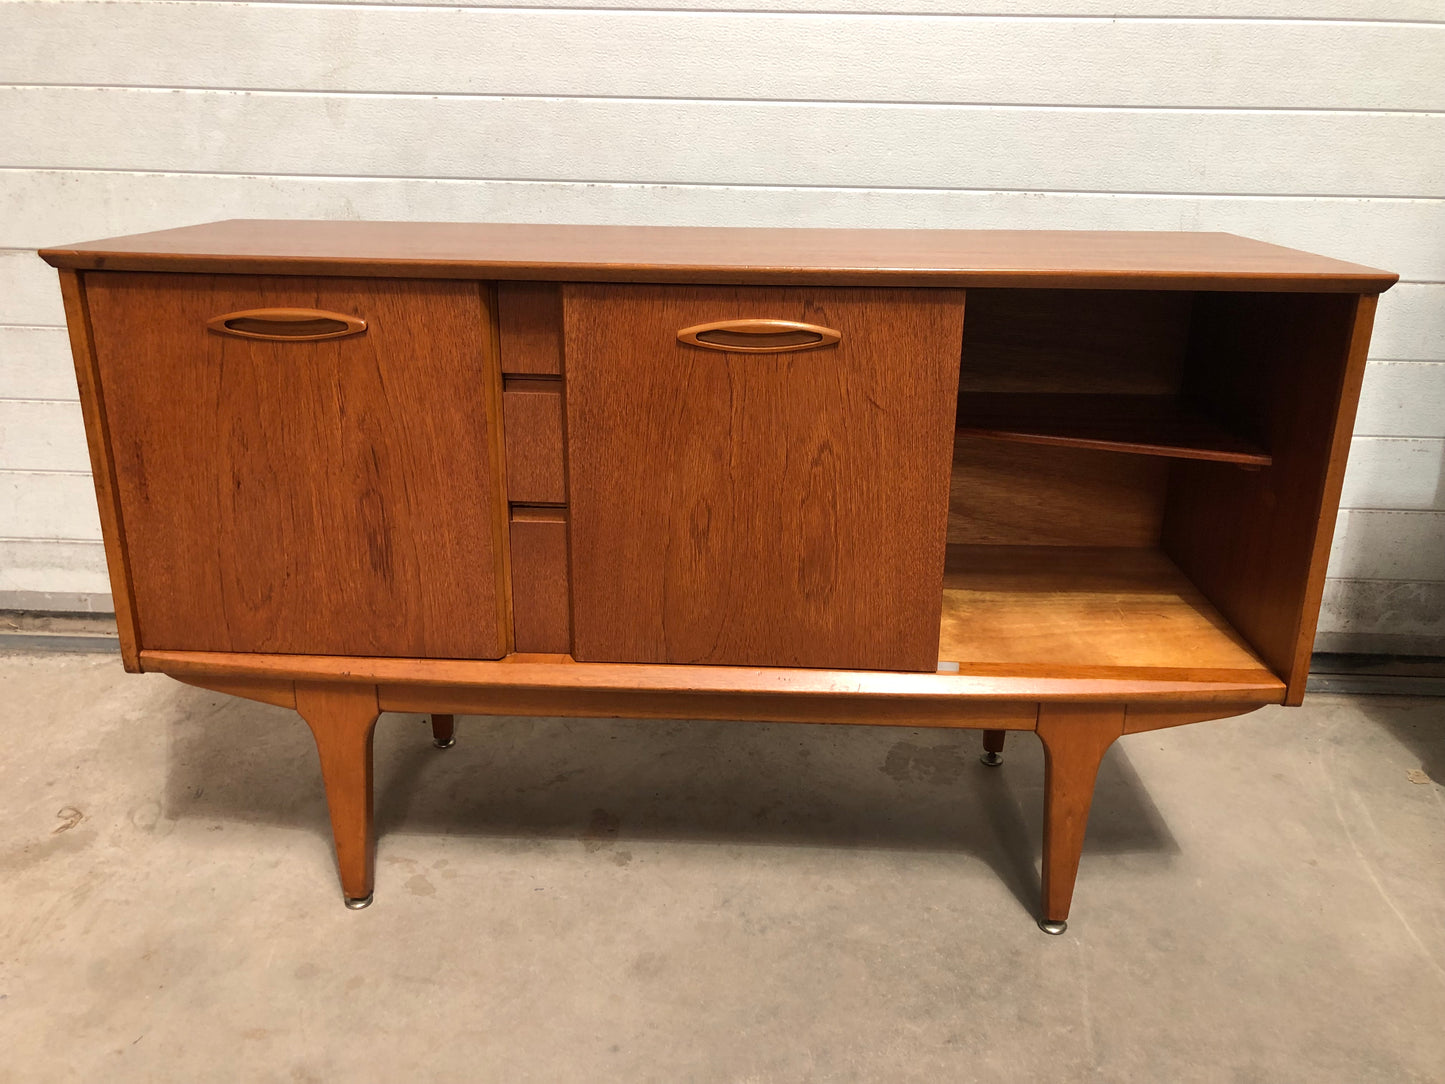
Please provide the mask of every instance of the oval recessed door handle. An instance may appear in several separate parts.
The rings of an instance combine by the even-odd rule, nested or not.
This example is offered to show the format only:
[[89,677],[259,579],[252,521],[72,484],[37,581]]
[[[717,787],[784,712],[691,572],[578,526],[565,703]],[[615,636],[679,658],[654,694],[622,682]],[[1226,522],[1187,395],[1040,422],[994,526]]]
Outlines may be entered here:
[[367,321],[356,317],[321,310],[292,308],[265,308],[239,311],[217,316],[206,322],[211,331],[242,338],[276,341],[316,341],[340,338],[365,332]]
[[841,341],[841,332],[823,326],[777,319],[736,319],[696,325],[677,331],[677,339],[685,344],[727,352],[772,353],[807,350],[832,345]]

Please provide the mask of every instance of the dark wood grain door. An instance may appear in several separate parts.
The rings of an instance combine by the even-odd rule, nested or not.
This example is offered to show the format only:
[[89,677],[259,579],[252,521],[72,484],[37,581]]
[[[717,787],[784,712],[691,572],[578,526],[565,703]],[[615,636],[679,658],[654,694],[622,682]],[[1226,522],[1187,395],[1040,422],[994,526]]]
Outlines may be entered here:
[[[574,652],[578,660],[926,670],[936,669],[951,454],[963,315],[962,291],[897,289],[617,286],[567,285],[564,295]],[[829,329],[842,335],[835,344],[775,353],[717,349],[679,342],[680,330],[734,320],[787,321]],[[755,339],[725,331],[705,334],[721,346],[808,343],[808,334],[785,331]]]
[[[481,286],[465,282],[89,272],[85,279],[142,648],[350,655],[495,658],[506,652],[501,532],[504,524],[496,419],[499,383]],[[366,323],[364,330],[329,339],[294,337],[347,330],[318,317],[295,323],[295,310],[315,310]],[[218,316],[257,311],[221,329],[207,327]]]

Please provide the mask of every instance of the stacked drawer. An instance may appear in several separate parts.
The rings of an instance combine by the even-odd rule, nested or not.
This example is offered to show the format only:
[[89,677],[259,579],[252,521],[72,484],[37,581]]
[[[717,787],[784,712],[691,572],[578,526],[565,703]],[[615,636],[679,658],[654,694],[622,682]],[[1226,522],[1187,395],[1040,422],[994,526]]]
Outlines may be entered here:
[[572,649],[568,574],[568,514],[564,444],[561,303],[559,286],[548,283],[502,282],[497,288],[500,355],[503,378],[503,417],[510,538],[514,639],[516,652],[566,654]]

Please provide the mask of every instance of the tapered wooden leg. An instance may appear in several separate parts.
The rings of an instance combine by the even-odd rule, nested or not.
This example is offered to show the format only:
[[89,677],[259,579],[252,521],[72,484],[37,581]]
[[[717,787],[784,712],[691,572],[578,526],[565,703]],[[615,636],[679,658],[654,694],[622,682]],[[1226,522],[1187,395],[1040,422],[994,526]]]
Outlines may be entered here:
[[1072,899],[1098,768],[1107,749],[1123,733],[1124,709],[1122,705],[1054,704],[1042,703],[1036,729],[1045,751],[1045,808],[1043,840],[1041,928],[1050,933],[1064,933]]
[[297,682],[295,688],[297,710],[309,725],[317,745],[333,831],[343,894],[349,907],[359,908],[371,903],[374,879],[373,765],[372,736],[379,713],[376,687]]
[[981,762],[987,766],[993,767],[998,766],[1002,763],[1002,756],[1007,732],[1002,730],[985,730],[983,736],[983,747],[984,751],[980,758]]
[[454,716],[450,714],[434,714],[430,716],[434,740],[434,744],[437,748],[444,749],[450,748],[455,744],[454,731]]

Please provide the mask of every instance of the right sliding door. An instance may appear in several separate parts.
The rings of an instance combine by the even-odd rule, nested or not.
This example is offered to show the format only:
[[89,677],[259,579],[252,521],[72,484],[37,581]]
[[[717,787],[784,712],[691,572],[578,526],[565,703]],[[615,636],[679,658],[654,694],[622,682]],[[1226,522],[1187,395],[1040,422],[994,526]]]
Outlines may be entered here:
[[932,671],[936,669],[948,501],[964,304],[962,290],[876,289],[577,285],[563,289],[574,655],[580,661],[686,663]]

